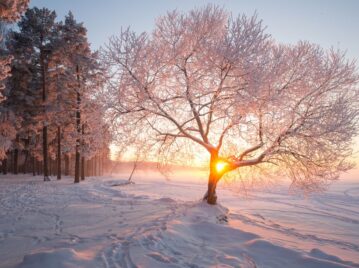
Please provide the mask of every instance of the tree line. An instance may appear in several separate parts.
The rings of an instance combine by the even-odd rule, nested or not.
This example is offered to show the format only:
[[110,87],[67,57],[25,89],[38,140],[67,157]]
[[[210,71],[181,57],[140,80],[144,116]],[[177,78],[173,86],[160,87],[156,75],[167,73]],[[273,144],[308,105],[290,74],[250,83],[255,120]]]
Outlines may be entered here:
[[44,175],[44,181],[48,181],[51,175],[56,175],[57,179],[61,179],[61,175],[73,175],[75,184],[85,179],[85,176],[102,175],[105,169],[109,153],[110,134],[109,128],[104,119],[105,112],[96,97],[104,82],[104,71],[100,63],[98,53],[92,51],[86,35],[87,31],[83,24],[76,21],[73,15],[70,11],[62,22],[57,20],[56,12],[45,8],[32,8],[25,11],[18,21],[17,26],[6,30],[6,24],[19,18],[19,14],[27,7],[29,1],[19,1],[15,5],[13,0],[11,5],[4,6],[3,10],[12,9],[8,13],[13,15],[9,20],[5,19],[5,13],[1,12],[1,24],[6,31],[1,38],[1,52],[3,59],[0,67],[2,87],[2,100],[0,104],[0,157],[3,173],[11,172],[16,174],[20,172]]
[[[356,63],[347,59],[345,53],[333,49],[325,50],[318,45],[303,41],[293,45],[281,44],[270,35],[256,15],[249,17],[245,15],[233,16],[222,8],[211,5],[184,13],[174,11],[160,17],[151,33],[137,34],[128,28],[109,40],[100,53],[91,51],[83,24],[77,22],[71,12],[61,21],[56,21],[56,12],[43,8],[27,9],[19,21],[17,29],[11,30],[1,42],[0,80],[2,84],[2,93],[0,129],[0,158],[3,168],[10,164],[14,173],[21,171],[43,174],[45,182],[53,172],[60,178],[62,169],[65,174],[73,173],[76,183],[89,174],[104,172],[111,134],[120,140],[120,146],[141,153],[141,158],[161,162],[191,159],[202,150],[208,158],[208,187],[203,199],[212,205],[217,202],[216,187],[221,179],[237,170],[236,179],[243,183],[261,183],[271,177],[289,178],[294,187],[307,193],[324,189],[327,185],[353,166],[351,159],[353,140],[359,129],[359,77]],[[25,0],[9,1],[9,5],[0,6],[0,16],[11,22],[20,17],[3,11],[7,8],[21,14],[27,4]]]

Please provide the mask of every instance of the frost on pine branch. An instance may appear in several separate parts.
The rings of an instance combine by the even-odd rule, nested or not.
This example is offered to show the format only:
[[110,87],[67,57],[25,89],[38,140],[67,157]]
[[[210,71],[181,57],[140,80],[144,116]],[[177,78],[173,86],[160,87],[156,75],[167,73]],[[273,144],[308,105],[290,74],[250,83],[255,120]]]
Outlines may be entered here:
[[[153,33],[137,34],[128,29],[116,37],[112,37],[102,53],[104,61],[112,72],[107,88],[107,105],[117,129],[123,132],[122,140],[136,138],[138,144],[150,144],[150,154],[177,160],[180,155],[190,157],[198,153],[200,147],[209,153],[210,165],[209,192],[215,195],[215,186],[224,174],[233,170],[264,170],[268,173],[284,174],[291,178],[293,185],[307,192],[315,191],[322,188],[329,181],[336,179],[340,173],[353,167],[347,160],[351,153],[352,140],[358,129],[358,77],[354,62],[347,61],[342,51],[324,50],[317,45],[302,41],[292,45],[280,44],[264,31],[262,23],[256,16],[248,17],[244,15],[235,18],[220,8],[213,5],[184,14],[174,11],[159,18]],[[215,171],[215,163],[223,160],[227,166],[223,172]]]
[[1,20],[9,22],[13,22],[19,19],[21,13],[25,11],[27,9],[29,2],[29,0],[2,0],[0,3],[0,16]]
[[[11,23],[15,21],[19,18],[21,13],[28,7],[29,0],[2,0],[0,3],[0,101],[4,100],[3,99],[2,91],[4,90],[5,86],[3,83],[4,81],[9,75],[11,69],[10,67],[12,56],[8,55],[4,49],[4,37],[5,29],[4,27],[5,23]],[[3,108],[0,112],[0,160],[6,158],[6,154],[7,150],[11,147],[12,141],[16,137],[15,122],[16,120],[14,115],[10,112]]]
[[[0,3],[0,26],[3,26],[3,23],[10,23],[14,22],[19,18],[21,13],[25,11],[29,4],[29,0],[2,0]],[[7,56],[1,45],[5,36],[3,36],[4,32],[1,28],[0,37],[0,91],[4,89],[4,85],[1,82],[8,77],[10,70],[10,65],[12,58],[11,56]]]

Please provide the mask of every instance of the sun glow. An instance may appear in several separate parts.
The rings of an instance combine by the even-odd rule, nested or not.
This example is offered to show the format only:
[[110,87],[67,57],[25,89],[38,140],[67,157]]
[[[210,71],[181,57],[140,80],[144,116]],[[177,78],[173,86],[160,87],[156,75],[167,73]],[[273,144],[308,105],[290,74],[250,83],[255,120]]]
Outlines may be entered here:
[[216,163],[216,170],[217,172],[221,172],[226,168],[227,164],[226,162],[220,161]]

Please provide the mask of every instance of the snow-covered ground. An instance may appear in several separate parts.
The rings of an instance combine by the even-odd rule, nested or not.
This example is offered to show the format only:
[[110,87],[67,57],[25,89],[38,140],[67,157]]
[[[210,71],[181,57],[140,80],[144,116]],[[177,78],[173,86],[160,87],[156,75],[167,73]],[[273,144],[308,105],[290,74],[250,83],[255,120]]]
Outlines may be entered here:
[[80,184],[74,185],[71,178],[43,183],[41,177],[0,175],[0,267],[187,267],[359,267],[359,182],[349,181],[335,183],[328,192],[308,198],[296,195],[289,195],[286,188],[277,186],[269,190],[253,191],[245,198],[221,185],[218,193],[220,205],[211,206],[199,201],[205,190],[205,183],[191,183],[135,179],[137,184],[121,185],[123,180],[114,177],[102,178],[91,178]]

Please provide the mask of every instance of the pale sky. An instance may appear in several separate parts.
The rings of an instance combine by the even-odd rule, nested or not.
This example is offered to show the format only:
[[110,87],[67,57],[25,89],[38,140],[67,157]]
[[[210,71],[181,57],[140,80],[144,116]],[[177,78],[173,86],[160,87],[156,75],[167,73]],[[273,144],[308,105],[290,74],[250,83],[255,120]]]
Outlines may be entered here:
[[346,51],[349,59],[359,59],[359,0],[353,0],[225,0],[133,0],[129,1],[119,0],[30,0],[30,6],[45,7],[56,10],[58,17],[62,19],[69,10],[73,12],[77,20],[83,22],[88,30],[88,36],[93,48],[97,49],[106,42],[111,35],[115,35],[120,32],[121,27],[125,28],[129,26],[137,32],[150,31],[153,27],[156,18],[169,10],[177,9],[182,10],[187,10],[205,5],[209,3],[213,3],[225,8],[235,15],[242,13],[251,15],[256,11],[267,27],[267,33],[271,34],[276,40],[287,43],[295,43],[299,40],[308,40],[327,48],[332,46]]

